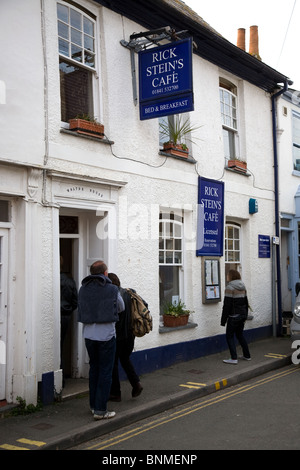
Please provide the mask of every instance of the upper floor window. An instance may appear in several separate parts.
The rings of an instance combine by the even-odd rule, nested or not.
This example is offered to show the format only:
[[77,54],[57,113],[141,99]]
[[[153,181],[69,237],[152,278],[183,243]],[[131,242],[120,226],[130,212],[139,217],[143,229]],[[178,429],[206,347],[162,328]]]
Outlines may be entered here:
[[225,156],[226,159],[233,159],[237,158],[237,145],[236,141],[238,128],[237,111],[237,102],[236,89],[232,84],[232,86],[226,81],[220,81],[220,99],[221,113],[223,132],[223,136]]
[[159,118],[159,143],[162,147],[164,142],[172,141],[172,142],[180,144],[184,144],[188,147],[191,147],[191,133],[193,129],[190,123],[189,118],[189,114],[181,114],[175,115],[166,116]]
[[84,12],[62,3],[57,3],[59,61],[60,79],[61,113],[61,120],[66,122],[80,114],[84,114],[94,116],[94,112],[93,81],[95,77],[96,62],[95,45],[95,18],[88,15]]
[[300,171],[300,114],[297,113],[293,111],[292,117],[293,121],[293,137],[292,135],[293,141],[293,155],[294,169],[298,171]]

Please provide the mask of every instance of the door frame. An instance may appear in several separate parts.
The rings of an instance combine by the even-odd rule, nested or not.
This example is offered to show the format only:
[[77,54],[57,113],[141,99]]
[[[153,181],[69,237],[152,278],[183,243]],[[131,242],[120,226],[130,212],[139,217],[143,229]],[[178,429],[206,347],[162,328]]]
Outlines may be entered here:
[[6,391],[7,357],[8,345],[7,347],[8,329],[8,255],[9,233],[9,229],[5,228],[0,228],[0,267],[1,271],[0,282],[0,400],[4,400],[6,397]]
[[[88,251],[91,243],[91,239],[89,231],[91,227],[95,230],[99,239],[99,232],[103,233],[102,257],[106,262],[111,270],[115,270],[117,257],[116,248],[116,215],[115,204],[97,204],[96,208],[94,204],[89,205],[85,203],[83,207],[76,207],[76,200],[72,200],[72,205],[68,204],[68,207],[60,206],[59,215],[74,216],[78,216],[78,234],[59,234],[59,238],[73,238],[76,242],[73,246],[73,255],[74,259],[73,274],[74,279],[79,290],[83,278],[89,274],[89,268],[93,261],[97,259],[101,259],[101,256],[97,258],[89,255]],[[88,377],[89,365],[89,360],[82,335],[83,325],[77,322],[77,315],[73,315],[72,324],[72,338],[73,346],[71,356],[71,374],[72,378]],[[103,231],[106,224],[109,229],[107,233]]]

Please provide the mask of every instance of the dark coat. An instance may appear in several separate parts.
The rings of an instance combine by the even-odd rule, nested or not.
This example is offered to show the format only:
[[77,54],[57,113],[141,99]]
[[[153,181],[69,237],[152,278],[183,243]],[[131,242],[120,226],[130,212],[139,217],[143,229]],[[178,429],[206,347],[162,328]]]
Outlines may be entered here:
[[248,301],[246,288],[244,284],[241,280],[235,280],[228,283],[225,290],[225,294],[222,313],[221,321],[221,325],[225,327],[228,317],[234,317],[239,320],[246,321],[248,314]]
[[78,321],[85,324],[98,323],[106,323],[118,321],[118,287],[112,284],[109,278],[102,274],[98,274],[96,275],[90,275],[82,280],[82,285],[79,291],[78,300]]
[[61,309],[61,314],[70,316],[75,309],[77,308],[77,304],[78,298],[76,285],[74,280],[65,273],[61,273],[60,278],[60,287]]

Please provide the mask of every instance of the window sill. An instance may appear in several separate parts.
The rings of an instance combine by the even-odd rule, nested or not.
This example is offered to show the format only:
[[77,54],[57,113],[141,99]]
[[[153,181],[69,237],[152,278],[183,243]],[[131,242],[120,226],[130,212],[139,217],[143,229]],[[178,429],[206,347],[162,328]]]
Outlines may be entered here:
[[186,157],[182,157],[175,155],[173,155],[167,152],[160,150],[159,153],[160,155],[169,157],[170,158],[176,159],[178,160],[188,162],[186,163],[196,164],[197,162],[194,158],[190,156]]
[[234,173],[242,175],[248,177],[252,175],[247,171],[246,172],[238,169],[236,168],[225,167],[225,170],[230,172],[234,172]]
[[176,327],[163,327],[165,326],[159,327],[159,333],[162,334],[166,333],[173,332],[186,329],[196,328],[198,325],[197,323],[189,322],[185,325]]
[[60,129],[60,133],[65,134],[71,135],[75,137],[80,138],[91,140],[99,143],[113,145],[114,143],[115,142],[111,141],[104,137],[105,138],[100,139],[95,137],[77,133],[76,131],[72,131],[68,129],[62,128]]

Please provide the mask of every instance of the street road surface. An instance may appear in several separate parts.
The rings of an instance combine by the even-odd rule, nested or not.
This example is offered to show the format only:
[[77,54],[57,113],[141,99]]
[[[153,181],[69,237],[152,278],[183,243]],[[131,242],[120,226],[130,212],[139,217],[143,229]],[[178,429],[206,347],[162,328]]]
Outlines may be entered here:
[[93,441],[80,445],[75,449],[86,450],[96,450],[110,452],[113,457],[115,451],[128,451],[141,450],[152,452],[162,450],[177,451],[198,450],[285,450],[300,449],[300,367],[296,365],[290,365],[236,386],[228,388],[139,422]]

